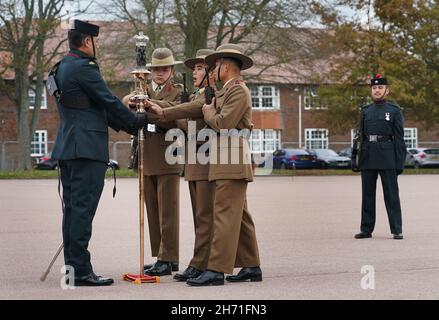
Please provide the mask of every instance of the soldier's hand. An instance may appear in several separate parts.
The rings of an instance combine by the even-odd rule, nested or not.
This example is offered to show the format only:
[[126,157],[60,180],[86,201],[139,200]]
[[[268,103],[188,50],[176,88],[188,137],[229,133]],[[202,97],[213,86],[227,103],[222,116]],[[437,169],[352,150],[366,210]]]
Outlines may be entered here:
[[202,108],[203,114],[207,113],[206,112],[215,108],[215,97],[211,100],[213,101],[209,104],[204,104]]
[[134,97],[129,98],[129,102],[128,104],[130,109],[136,109],[137,107],[137,98],[133,96]]
[[164,115],[163,109],[158,105],[150,101],[149,102],[149,110],[154,113],[161,117],[165,116]]

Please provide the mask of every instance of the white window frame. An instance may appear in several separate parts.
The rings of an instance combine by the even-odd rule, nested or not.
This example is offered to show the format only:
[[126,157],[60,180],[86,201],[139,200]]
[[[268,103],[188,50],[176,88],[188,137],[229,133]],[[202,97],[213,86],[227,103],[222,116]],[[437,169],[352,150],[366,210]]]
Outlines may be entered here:
[[[250,147],[252,153],[273,153],[275,150],[280,148],[281,144],[281,134],[280,130],[270,129],[253,129],[250,140]],[[267,148],[268,144],[272,145],[272,148]],[[271,133],[272,137],[266,137]],[[255,146],[258,146],[257,150],[255,150]]]
[[[269,85],[256,85],[250,87],[252,103],[252,109],[257,110],[275,110],[280,108],[280,98],[279,89],[277,86]],[[271,99],[271,106],[269,107],[264,107],[263,104],[264,99]],[[271,94],[269,95],[264,95],[264,88],[270,88],[271,90]],[[257,105],[253,105],[253,99],[258,100],[258,107]],[[257,91],[257,95],[254,95],[255,91]]]
[[[418,135],[417,128],[404,128],[404,139],[407,148],[417,148],[418,146]],[[406,132],[408,132],[410,133],[408,137],[406,136]]]
[[[42,95],[41,100],[42,98],[41,104],[41,108],[39,109],[47,109],[47,97],[46,88],[47,87],[43,86]],[[30,103],[32,98],[34,102],[33,104],[35,103],[35,93],[34,89],[30,88],[29,87],[28,96],[29,109],[34,109],[35,106]]]
[[[48,139],[47,130],[36,130],[32,138],[31,145],[31,157],[38,157],[47,154],[48,150]],[[35,149],[39,151],[39,153],[34,152],[34,148]],[[37,136],[38,140],[35,140],[35,136]]]
[[[308,149],[328,149],[329,144],[328,133],[329,133],[328,129],[322,128],[306,128],[305,131],[305,148]],[[316,138],[312,137],[313,132],[314,133],[317,132],[321,133],[320,137]],[[321,147],[315,147],[313,146],[313,142],[321,142]]]
[[313,106],[313,98],[315,98],[318,96],[316,92],[317,88],[318,87],[312,86],[308,86],[304,88],[303,98],[304,110],[318,109],[316,108],[318,107]]

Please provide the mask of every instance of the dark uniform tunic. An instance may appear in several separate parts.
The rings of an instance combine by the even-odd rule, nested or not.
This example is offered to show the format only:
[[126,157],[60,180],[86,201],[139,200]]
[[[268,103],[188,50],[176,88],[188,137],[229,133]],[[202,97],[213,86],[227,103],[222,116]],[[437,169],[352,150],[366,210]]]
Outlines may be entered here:
[[406,148],[404,140],[404,129],[402,112],[400,107],[396,104],[392,102],[380,101],[367,106],[362,109],[363,131],[362,129],[363,140],[359,162],[360,169],[362,170],[362,212],[361,231],[365,233],[372,233],[374,229],[376,217],[376,182],[379,173],[381,179],[383,188],[384,198],[392,234],[397,234],[402,233],[402,221],[397,176],[403,171],[406,154]]
[[57,99],[57,106],[60,117],[60,124],[52,154],[53,158],[59,160],[63,190],[64,213],[63,211],[63,234],[65,263],[75,268],[75,276],[79,277],[88,275],[93,271],[90,261],[90,254],[87,249],[92,230],[92,223],[103,188],[106,169],[109,160],[108,145],[108,125],[117,131],[121,129],[134,134],[138,131],[135,129],[143,124],[136,115],[129,111],[110,91],[102,78],[96,60],[77,50],[72,50],[63,59],[57,68],[56,79],[62,96]]

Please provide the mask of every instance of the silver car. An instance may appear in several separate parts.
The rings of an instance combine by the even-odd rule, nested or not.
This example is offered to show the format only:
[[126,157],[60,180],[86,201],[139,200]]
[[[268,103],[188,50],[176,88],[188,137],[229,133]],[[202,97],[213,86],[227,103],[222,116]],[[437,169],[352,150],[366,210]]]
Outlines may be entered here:
[[413,157],[414,164],[413,164],[415,168],[439,166],[439,149],[435,148],[409,148],[408,151]]

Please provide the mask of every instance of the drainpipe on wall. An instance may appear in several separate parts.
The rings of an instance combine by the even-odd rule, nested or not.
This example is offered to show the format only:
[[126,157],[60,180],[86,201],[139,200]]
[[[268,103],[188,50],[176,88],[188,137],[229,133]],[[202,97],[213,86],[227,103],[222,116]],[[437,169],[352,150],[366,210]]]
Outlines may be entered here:
[[299,129],[298,135],[299,149],[303,148],[302,147],[302,98],[301,100],[302,96],[301,94],[298,95],[299,99],[299,120],[298,131]]

